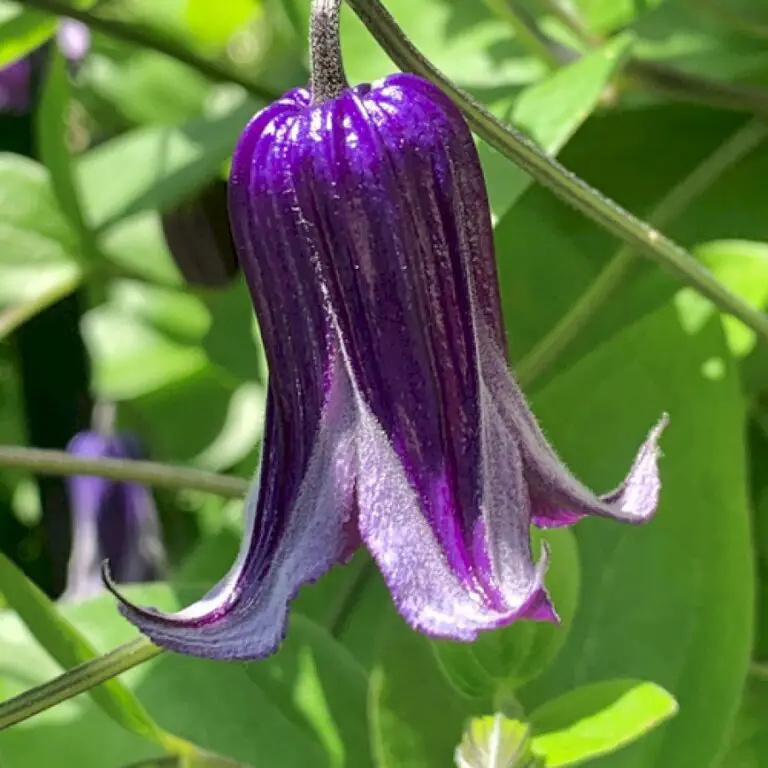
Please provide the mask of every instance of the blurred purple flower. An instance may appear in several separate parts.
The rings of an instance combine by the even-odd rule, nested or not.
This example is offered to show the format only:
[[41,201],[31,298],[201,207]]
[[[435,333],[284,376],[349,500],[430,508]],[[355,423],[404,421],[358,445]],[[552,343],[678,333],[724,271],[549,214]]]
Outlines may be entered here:
[[[25,114],[31,109],[34,81],[43,60],[44,46],[0,69],[0,113]],[[89,51],[91,37],[89,28],[80,22],[64,18],[59,25],[56,36],[59,49],[73,66],[77,66]]]
[[32,75],[32,60],[29,56],[10,63],[0,70],[0,113],[23,114],[30,109],[30,94]]
[[91,41],[91,35],[89,27],[81,22],[69,19],[63,19],[59,25],[56,36],[57,45],[62,54],[69,62],[78,63],[84,59],[90,49]]
[[[137,583],[157,580],[163,577],[165,568],[165,555],[156,508],[150,492],[142,485],[93,476],[72,476],[67,480],[73,524],[72,547],[68,568],[67,585],[63,600],[83,600],[98,594],[103,588],[101,573],[102,562],[107,559],[115,580],[124,583]],[[141,455],[137,440],[129,435],[105,436],[95,432],[82,432],[74,437],[67,449],[71,454],[84,458],[139,459]]]
[[508,368],[487,194],[475,146],[463,116],[444,93],[422,78],[400,73],[372,84],[344,89],[337,97],[314,105],[307,89],[295,89],[254,117],[242,136],[234,156],[230,184],[230,215],[238,252],[258,317],[271,373],[260,480],[247,499],[246,535],[239,557],[227,576],[202,600],[171,616],[123,602],[120,610],[158,645],[194,655],[232,659],[258,658],[274,651],[284,633],[289,601],[301,586],[348,558],[362,541],[374,557],[401,613],[411,626],[430,635],[464,641],[518,619],[557,620],[543,583],[547,552],[534,562],[528,527],[567,525],[589,514],[631,523],[646,522],[655,511],[659,492],[657,440],[665,421],[653,429],[622,486],[604,497],[596,496],[573,477],[548,445]]

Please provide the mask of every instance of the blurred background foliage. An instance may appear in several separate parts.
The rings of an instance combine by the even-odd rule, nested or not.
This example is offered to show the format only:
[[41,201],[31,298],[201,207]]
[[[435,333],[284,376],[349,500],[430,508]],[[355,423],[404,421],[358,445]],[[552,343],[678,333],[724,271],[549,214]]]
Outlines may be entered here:
[[[59,448],[88,423],[93,402],[116,402],[118,426],[138,433],[152,459],[250,478],[258,462],[267,373],[247,292],[240,276],[207,285],[186,281],[165,240],[162,219],[226,179],[229,155],[247,119],[271,97],[307,81],[307,0],[108,0],[77,3],[108,23],[93,30],[92,49],[74,74],[53,49],[31,113],[0,118],[0,443]],[[672,693],[680,707],[675,718],[629,747],[589,763],[603,767],[768,766],[768,351],[752,333],[647,261],[628,255],[603,307],[551,364],[527,378],[529,356],[617,256],[618,242],[479,142],[490,191],[510,352],[542,424],[566,462],[594,488],[615,485],[643,434],[663,410],[672,416],[664,447],[662,505],[652,525],[632,530],[589,519],[553,544],[572,565],[573,621],[551,666],[532,680],[520,671],[515,698],[528,712],[575,688],[613,679],[651,680]],[[686,246],[737,294],[762,309],[768,301],[768,149],[762,119],[768,117],[768,6],[761,0],[388,0],[387,7],[420,49],[451,78],[590,183]],[[232,759],[263,766],[366,766],[448,766],[468,715],[490,714],[486,687],[449,686],[426,640],[403,627],[376,572],[361,554],[300,594],[285,649],[269,662],[225,666],[168,655],[128,673],[124,681],[163,728]],[[132,588],[135,599],[169,608],[199,595],[228,569],[240,544],[240,503],[198,492],[157,490],[172,570],[168,585]],[[118,768],[159,754],[158,744],[118,727],[96,702],[80,697],[0,735],[0,765],[21,768],[66,764],[87,768]],[[62,592],[70,523],[61,482],[5,468],[0,473],[0,550],[53,598]],[[60,672],[60,662],[11,610],[0,615],[0,695],[11,696]],[[44,2],[1,2],[0,62],[9,62],[48,40],[57,23]],[[134,636],[107,596],[61,610],[100,652]],[[350,81],[374,80],[395,68],[348,8],[343,17],[343,51]],[[519,663],[519,636],[502,634],[473,650],[481,666]]]

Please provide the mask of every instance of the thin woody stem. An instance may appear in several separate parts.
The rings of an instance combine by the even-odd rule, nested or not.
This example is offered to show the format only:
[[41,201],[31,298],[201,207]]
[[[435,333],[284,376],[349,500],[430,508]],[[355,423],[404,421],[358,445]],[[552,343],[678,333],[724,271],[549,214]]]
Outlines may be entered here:
[[59,476],[78,475],[94,475],[120,481],[136,482],[141,484],[181,490],[186,489],[202,491],[229,498],[244,498],[248,489],[248,482],[240,478],[222,475],[184,467],[178,467],[154,462],[114,459],[89,459],[73,456],[63,451],[29,448],[18,446],[0,446],[0,467],[27,469],[39,473]]
[[76,696],[164,652],[144,637],[140,637],[98,658],[84,663],[47,682],[28,690],[21,694],[0,704],[0,731],[48,709],[53,706]]

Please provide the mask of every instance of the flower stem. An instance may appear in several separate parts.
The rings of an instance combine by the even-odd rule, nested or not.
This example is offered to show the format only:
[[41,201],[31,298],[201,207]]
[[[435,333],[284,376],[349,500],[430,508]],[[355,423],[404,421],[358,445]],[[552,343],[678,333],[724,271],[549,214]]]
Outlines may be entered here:
[[438,71],[408,40],[379,0],[347,0],[360,19],[396,64],[405,70],[414,72],[428,78],[445,91],[464,112],[471,126],[486,142],[526,171],[539,183],[550,189],[558,196],[643,255],[664,267],[682,282],[708,298],[723,311],[738,318],[754,331],[763,343],[768,343],[768,316],[748,304],[719,281],[689,253],[650,225],[642,221],[599,192],[542,151],[529,139],[496,118]]
[[[515,370],[522,385],[529,385],[550,367],[617,290],[638,255],[632,247],[626,245],[620,249],[576,302],[536,346],[525,356]],[[727,170],[760,144],[768,135],[768,124],[756,119],[748,122],[731,136],[674,187],[670,191],[650,214],[649,221],[655,226],[664,226],[679,216]]]
[[162,53],[195,69],[214,82],[236,83],[253,95],[267,101],[272,101],[279,98],[280,94],[245,77],[230,67],[199,55],[185,46],[177,43],[171,39],[155,34],[150,30],[113,19],[108,19],[86,10],[82,10],[60,0],[22,0],[22,5],[46,13],[62,16],[80,21],[92,29],[114,38]]
[[312,5],[309,42],[312,103],[319,104],[337,98],[343,90],[349,87],[342,60],[340,40],[340,14],[342,0],[313,0]]
[[206,492],[229,498],[242,498],[247,494],[248,482],[240,478],[215,474],[200,470],[146,461],[111,459],[87,459],[73,456],[63,451],[29,448],[18,446],[0,446],[0,468],[5,467],[28,469],[40,474],[57,475],[94,475],[120,481],[136,482],[142,484],[182,490],[189,489]]
[[164,652],[161,648],[153,645],[147,638],[139,637],[98,658],[84,663],[66,672],[54,679],[28,690],[21,694],[0,704],[0,731],[37,714],[57,704],[74,697]]

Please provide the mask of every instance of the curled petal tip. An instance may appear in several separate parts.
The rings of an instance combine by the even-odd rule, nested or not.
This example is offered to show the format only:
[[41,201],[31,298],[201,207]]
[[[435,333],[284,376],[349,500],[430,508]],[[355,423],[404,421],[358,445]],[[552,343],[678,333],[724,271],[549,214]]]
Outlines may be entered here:
[[546,621],[560,625],[560,618],[544,584],[545,577],[549,562],[550,550],[549,544],[545,540],[541,545],[541,554],[536,567],[536,580],[531,592],[530,596],[516,616],[517,617],[533,621]]
[[555,464],[549,456],[544,456],[547,462],[531,468],[533,514],[534,524],[541,529],[571,525],[588,515],[599,516],[630,524],[641,524],[651,520],[658,506],[661,487],[658,465],[658,461],[662,454],[659,444],[660,438],[669,421],[668,413],[663,413],[648,435],[637,453],[631,468],[625,479],[618,488],[602,496],[596,496],[573,477],[564,466]]
[[620,521],[635,524],[642,524],[651,519],[657,510],[661,486],[657,460],[663,455],[659,443],[662,434],[669,422],[668,413],[663,413],[656,424],[650,431],[639,451],[627,477],[620,487],[601,499],[612,507],[615,512],[614,517]]

